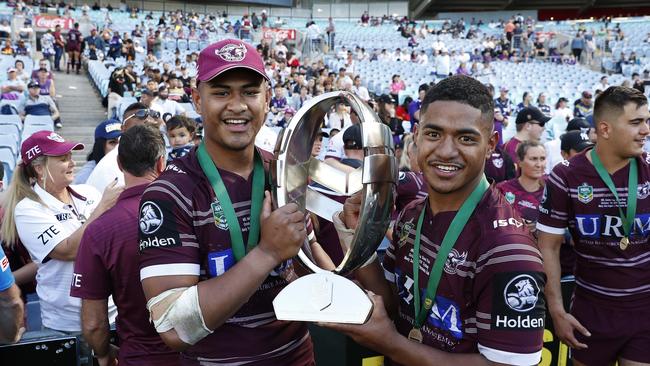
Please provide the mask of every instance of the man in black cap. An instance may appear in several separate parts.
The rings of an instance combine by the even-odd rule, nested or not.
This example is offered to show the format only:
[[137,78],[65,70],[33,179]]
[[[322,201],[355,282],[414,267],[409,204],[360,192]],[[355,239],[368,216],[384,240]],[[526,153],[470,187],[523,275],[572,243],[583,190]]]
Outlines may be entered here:
[[564,160],[568,160],[575,155],[595,145],[590,139],[587,132],[586,134],[584,131],[578,130],[572,130],[574,131],[569,131],[560,137],[561,143],[561,153]]
[[516,152],[517,148],[521,142],[530,140],[535,141],[539,141],[544,130],[545,123],[549,121],[550,117],[546,116],[537,108],[532,106],[523,109],[519,112],[516,118],[516,135],[509,140],[504,146],[503,151],[509,155],[514,163],[518,163],[518,160]]
[[[545,173],[549,174],[555,165],[566,159],[561,152],[561,137],[544,143],[544,145],[546,152],[546,166]],[[595,132],[592,126],[587,119],[579,117],[571,119],[567,125],[566,132],[574,131],[578,131],[585,134],[592,142],[595,142]]]
[[52,98],[46,95],[40,95],[40,85],[37,80],[33,80],[28,83],[28,96],[19,104],[18,111],[23,119],[27,115],[38,115],[40,116],[47,115],[51,116],[54,123],[54,127],[58,129],[63,127],[60,118],[60,114]]

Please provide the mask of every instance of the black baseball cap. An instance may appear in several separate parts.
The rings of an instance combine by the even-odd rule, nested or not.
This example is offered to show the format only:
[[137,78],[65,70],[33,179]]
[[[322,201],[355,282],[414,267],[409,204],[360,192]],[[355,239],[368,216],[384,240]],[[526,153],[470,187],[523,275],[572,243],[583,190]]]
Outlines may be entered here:
[[551,119],[541,112],[538,108],[534,107],[526,107],[521,110],[518,114],[516,118],[516,124],[521,124],[529,122],[534,121],[538,122],[542,126]]
[[591,126],[587,119],[580,117],[576,117],[569,121],[567,125],[566,131],[574,131],[583,129],[587,129],[591,128]]
[[40,88],[40,86],[39,82],[35,80],[31,80],[28,84],[27,87],[30,88]]
[[363,145],[361,132],[361,128],[360,124],[356,124],[347,128],[343,134],[344,149],[357,150],[362,149]]
[[561,141],[561,150],[567,152],[572,149],[578,152],[581,152],[588,148],[593,146],[594,144],[589,140],[588,133],[583,130],[575,130],[567,132],[560,137]]

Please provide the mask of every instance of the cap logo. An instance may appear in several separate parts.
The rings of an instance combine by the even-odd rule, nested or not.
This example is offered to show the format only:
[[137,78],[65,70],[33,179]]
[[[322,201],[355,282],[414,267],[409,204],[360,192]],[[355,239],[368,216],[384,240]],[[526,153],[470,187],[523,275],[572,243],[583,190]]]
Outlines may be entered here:
[[35,158],[41,154],[41,150],[39,146],[37,145],[35,145],[35,146],[31,148],[26,152],[27,160],[31,160]]
[[111,124],[107,124],[105,127],[105,132],[108,133],[116,131],[120,131],[122,127],[121,124],[117,123],[113,123]]
[[246,56],[247,50],[244,44],[228,44],[217,50],[215,50],[215,54],[217,55],[225,61],[230,62],[239,62],[243,60]]
[[580,128],[581,133],[580,134],[581,139],[584,141],[588,141],[589,139],[588,133],[589,133],[590,128]]
[[53,132],[51,134],[47,136],[47,138],[53,141],[61,143],[65,142],[63,138],[59,135]]
[[528,121],[529,120],[533,119],[532,118],[532,117],[529,113],[527,116]]

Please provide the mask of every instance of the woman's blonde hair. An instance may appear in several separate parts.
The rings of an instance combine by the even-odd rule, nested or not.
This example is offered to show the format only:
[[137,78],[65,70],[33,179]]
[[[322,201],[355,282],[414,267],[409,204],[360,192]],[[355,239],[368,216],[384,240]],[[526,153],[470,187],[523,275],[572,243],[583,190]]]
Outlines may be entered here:
[[413,135],[411,134],[406,134],[403,139],[403,148],[399,163],[399,169],[401,170],[408,169],[409,171],[412,170],[408,153],[410,146],[413,142]]
[[[13,174],[11,182],[5,194],[2,206],[4,209],[4,215],[0,229],[0,236],[7,246],[12,247],[17,242],[18,238],[15,220],[15,210],[16,206],[22,199],[27,198],[43,204],[42,200],[39,197],[34,191],[32,187],[38,178],[36,173],[35,166],[43,166],[47,164],[47,156],[42,156],[35,159],[28,165],[18,164]],[[43,177],[44,181],[46,176],[44,173]],[[46,182],[43,182],[44,187]]]

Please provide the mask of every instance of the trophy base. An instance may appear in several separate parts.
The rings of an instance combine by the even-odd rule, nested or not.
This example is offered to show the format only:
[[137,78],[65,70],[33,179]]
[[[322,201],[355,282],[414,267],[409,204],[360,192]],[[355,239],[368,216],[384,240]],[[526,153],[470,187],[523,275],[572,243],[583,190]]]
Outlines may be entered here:
[[273,301],[274,311],[278,320],[362,324],[366,322],[372,311],[373,305],[371,301],[363,290],[353,282],[343,277],[330,272],[321,272],[304,276],[292,282],[281,291]]

